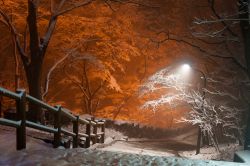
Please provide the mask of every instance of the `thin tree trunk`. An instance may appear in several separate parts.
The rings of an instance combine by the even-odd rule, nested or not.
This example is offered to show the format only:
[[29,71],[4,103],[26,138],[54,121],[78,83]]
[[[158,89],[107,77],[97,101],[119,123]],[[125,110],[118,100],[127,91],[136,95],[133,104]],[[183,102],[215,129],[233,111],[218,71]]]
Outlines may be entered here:
[[197,142],[196,151],[196,155],[200,153],[201,141],[201,136],[202,132],[201,134],[201,129],[202,128],[198,127],[198,135]]
[[93,116],[92,105],[92,99],[90,99],[92,98],[88,99],[88,106],[87,106],[89,110],[91,116],[92,114]]
[[206,131],[204,131],[204,133],[202,135],[202,145],[204,146],[205,145],[209,145],[209,141],[208,136]]
[[13,37],[14,52],[12,53],[14,53],[15,65],[15,90],[19,89],[20,79],[19,65],[19,61],[17,53],[16,43]]
[[213,131],[212,136],[214,140],[214,145],[216,149],[216,151],[220,152],[219,145],[216,133],[215,129],[213,130],[211,131]]

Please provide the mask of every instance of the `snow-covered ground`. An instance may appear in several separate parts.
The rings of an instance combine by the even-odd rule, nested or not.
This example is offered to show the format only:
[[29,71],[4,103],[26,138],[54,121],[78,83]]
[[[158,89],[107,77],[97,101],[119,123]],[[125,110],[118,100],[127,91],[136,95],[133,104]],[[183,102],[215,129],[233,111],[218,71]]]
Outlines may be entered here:
[[215,148],[211,147],[205,147],[201,148],[201,150],[200,154],[196,155],[194,154],[196,153],[195,149],[196,145],[185,144],[185,143],[167,139],[165,140],[135,140],[121,141],[117,141],[114,143],[108,146],[103,147],[103,145],[99,145],[99,149],[106,151],[121,152],[131,153],[138,154],[156,156],[170,156],[188,158],[192,159],[213,160],[233,161],[233,156],[236,150],[240,150],[242,148],[237,145],[230,144],[230,145],[225,144],[220,146],[220,148],[221,152],[216,152]]
[[95,150],[81,149],[76,149],[65,150],[55,149],[33,150],[32,151],[28,150],[13,153],[12,155],[6,158],[0,160],[0,165],[10,166],[15,165],[49,165],[47,166],[56,165],[60,166],[79,165],[115,165],[113,166],[120,165],[139,165],[143,166],[152,165],[160,165],[158,166],[167,165],[179,165],[183,166],[188,165],[188,166],[195,165],[199,165],[204,166],[208,165],[219,166],[228,166],[247,165],[245,164],[239,164],[227,162],[210,161],[194,160],[190,160],[182,158],[170,157],[164,157],[144,155],[116,152],[107,152]]
[[[146,155],[157,156],[171,156],[187,158],[194,159],[211,160],[215,160],[232,161],[234,156],[235,151],[242,150],[243,147],[236,144],[224,144],[220,145],[220,152],[217,152],[214,147],[202,147],[199,154],[195,156],[196,150],[197,128],[190,128],[190,129],[175,135],[175,136],[172,135],[168,137],[159,139],[134,138],[128,138],[120,133],[119,132],[113,133],[113,139],[107,138],[105,142],[107,146],[103,145],[99,145],[99,149],[106,151],[121,152],[140,154]],[[110,137],[111,135],[106,134]]]
[[[17,165],[95,165],[233,165],[244,165],[244,164],[225,162],[194,160],[190,160],[186,158],[207,159],[211,159],[207,156],[215,155],[211,158],[217,159],[213,149],[202,149],[200,155],[194,155],[193,145],[189,145],[190,141],[184,143],[179,140],[162,139],[158,140],[127,138],[121,133],[107,128],[107,137],[104,144],[97,144],[88,149],[76,148],[78,149],[65,149],[61,147],[57,149],[53,149],[51,144],[46,143],[42,140],[36,137],[41,137],[41,133],[31,129],[27,129],[27,149],[20,151],[16,151],[15,148],[16,143],[15,140],[15,130],[13,129],[0,126],[0,148],[1,152],[0,159],[0,165],[8,166]],[[43,133],[43,138],[49,138],[53,135]],[[182,158],[178,158],[174,156],[182,156]],[[180,150],[184,147],[184,151]],[[183,137],[187,139],[187,136]]]

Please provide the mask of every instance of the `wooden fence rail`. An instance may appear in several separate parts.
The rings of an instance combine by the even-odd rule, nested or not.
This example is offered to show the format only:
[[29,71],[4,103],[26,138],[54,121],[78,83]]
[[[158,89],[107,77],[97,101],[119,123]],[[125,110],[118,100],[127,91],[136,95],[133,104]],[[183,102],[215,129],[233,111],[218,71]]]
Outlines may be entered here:
[[[85,142],[84,147],[87,148],[91,146],[91,140],[92,144],[99,143],[104,143],[105,133],[105,120],[95,120],[94,118],[88,119],[81,119],[80,117],[73,114],[68,110],[59,106],[54,106],[54,107],[27,94],[26,94],[25,90],[18,90],[14,92],[8,90],[0,87],[0,96],[4,96],[16,100],[16,109],[17,121],[12,120],[3,118],[0,118],[0,125],[3,125],[16,128],[16,150],[26,149],[26,127],[28,127],[55,134],[54,135],[54,139],[53,144],[55,148],[60,146],[62,134],[73,137],[73,148],[78,148],[80,138],[85,138]],[[35,104],[48,111],[54,114],[54,127],[47,126],[29,121],[26,118],[26,112],[27,112],[26,108],[27,102]],[[72,132],[62,128],[62,122],[61,120],[63,116],[71,120],[73,124]],[[79,131],[79,125],[86,125],[86,133],[80,133]],[[98,130],[99,129],[102,131],[98,132]],[[93,130],[90,129],[93,128]]]

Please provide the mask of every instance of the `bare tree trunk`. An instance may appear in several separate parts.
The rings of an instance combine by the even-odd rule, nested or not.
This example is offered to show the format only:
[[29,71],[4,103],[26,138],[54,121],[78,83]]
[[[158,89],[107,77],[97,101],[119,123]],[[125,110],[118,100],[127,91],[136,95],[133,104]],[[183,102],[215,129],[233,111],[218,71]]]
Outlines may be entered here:
[[122,110],[122,107],[123,109],[125,105],[126,107],[126,105],[130,99],[132,95],[130,95],[126,97],[125,98],[117,108],[117,111],[114,113],[113,120],[116,120],[117,116],[119,115]]
[[[29,90],[29,95],[36,98],[40,100],[42,100],[41,85],[41,71],[42,71],[41,67],[41,63],[39,61],[36,63],[31,65],[26,72],[28,84]],[[28,118],[30,120],[36,122],[42,122],[43,113],[42,108],[38,106],[31,103],[29,103]]]
[[[42,101],[41,84],[42,67],[45,51],[45,50],[41,48],[40,47],[41,44],[39,40],[39,36],[37,24],[37,7],[35,3],[35,2],[29,0],[28,3],[28,15],[27,20],[29,31],[30,40],[29,43],[30,57],[30,61],[28,65],[25,68],[26,75],[28,83],[29,90],[29,94],[34,97]],[[42,122],[42,108],[38,106],[31,103],[29,103],[29,107],[28,116],[29,120],[36,122]]]
[[198,127],[198,135],[197,142],[196,151],[196,155],[200,153],[201,142],[201,138],[202,134],[201,129],[202,128]]
[[214,145],[217,151],[220,152],[219,145],[216,133],[215,129],[211,130],[213,131],[212,135],[214,140]]
[[204,131],[204,133],[202,135],[202,145],[204,146],[205,145],[209,145],[209,140],[208,135],[206,131]]
[[87,101],[87,108],[90,115],[92,115],[93,114],[91,108],[91,100],[89,98]]
[[19,64],[19,60],[18,58],[17,51],[16,42],[14,37],[12,37],[13,47],[14,47],[13,51],[15,63],[15,90],[17,90],[19,88],[20,80]]

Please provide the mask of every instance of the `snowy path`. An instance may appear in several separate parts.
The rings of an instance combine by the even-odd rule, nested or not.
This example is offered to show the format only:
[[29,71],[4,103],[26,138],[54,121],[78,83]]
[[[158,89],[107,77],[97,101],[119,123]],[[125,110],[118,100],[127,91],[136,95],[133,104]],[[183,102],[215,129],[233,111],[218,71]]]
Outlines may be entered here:
[[190,144],[180,141],[172,140],[168,139],[162,140],[143,140],[135,139],[137,140],[129,141],[115,141],[114,143],[106,145],[98,145],[97,148],[104,151],[119,152],[131,153],[136,154],[155,156],[174,157],[180,157],[193,159],[212,160],[217,160],[232,161],[234,156],[235,151],[240,150],[243,148],[237,145],[231,144],[230,146],[226,144],[220,146],[220,149],[222,153],[217,152],[214,147],[205,147],[201,148],[201,153],[197,155],[195,155],[196,151],[195,152],[196,147],[194,144]]
[[[104,146],[101,144],[93,146],[91,149],[83,149],[79,148],[75,149],[53,149],[51,145],[45,143],[41,140],[35,139],[29,136],[27,138],[28,141],[26,150],[18,151],[15,150],[15,132],[12,130],[0,130],[0,148],[1,152],[0,159],[0,166],[8,166],[17,165],[21,166],[32,165],[40,165],[49,166],[53,165],[57,166],[94,165],[110,165],[114,166],[121,165],[140,165],[144,166],[151,165],[155,165],[159,166],[166,165],[179,165],[183,166],[200,165],[204,166],[208,165],[219,166],[228,166],[247,165],[243,164],[228,162],[213,161],[197,160],[192,160],[183,158],[171,157],[165,157],[168,156],[174,156],[175,154],[170,150],[166,152],[162,152],[166,147],[161,144],[165,142],[163,141],[159,143],[143,140],[138,143],[138,141],[126,142],[128,143],[119,141],[110,146],[99,149],[98,150],[98,146]],[[132,153],[122,153],[129,148],[128,152],[139,150],[138,154]],[[147,144],[153,145],[154,148],[145,146],[145,142]],[[106,151],[108,147],[113,148],[113,152],[111,151]],[[29,131],[28,134],[33,133],[32,136],[36,135],[31,131]],[[163,148],[159,151],[154,151],[159,148]],[[168,145],[172,144],[168,140]],[[114,149],[118,150],[115,153]],[[162,147],[158,146],[162,145]]]
[[136,140],[124,141],[118,141],[111,145],[106,147],[102,148],[102,150],[107,151],[112,151],[117,152],[122,150],[123,152],[139,154],[147,155],[151,155],[156,156],[154,155],[161,156],[173,156],[180,157],[179,151],[182,150],[182,151],[193,150],[195,149],[195,145],[192,145],[183,143],[168,139],[162,140],[142,140],[134,139]]

